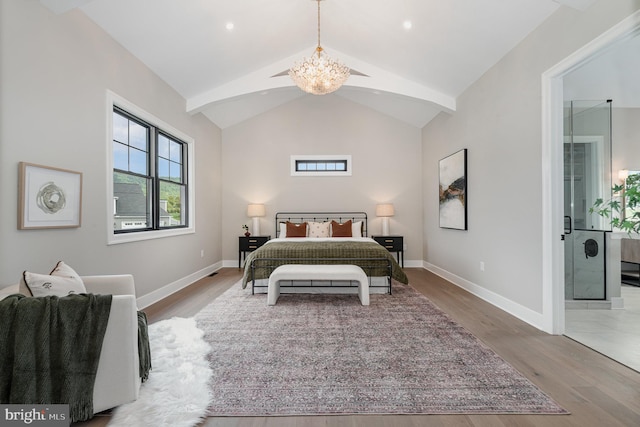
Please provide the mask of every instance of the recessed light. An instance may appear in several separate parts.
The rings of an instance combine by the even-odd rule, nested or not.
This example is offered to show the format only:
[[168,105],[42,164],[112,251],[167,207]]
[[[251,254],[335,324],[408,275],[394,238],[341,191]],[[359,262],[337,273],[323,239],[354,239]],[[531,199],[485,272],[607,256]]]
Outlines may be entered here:
[[225,27],[226,27],[226,29],[230,31],[234,29],[234,23],[232,22],[228,22]]
[[410,20],[406,20],[403,22],[403,26],[405,30],[410,30],[412,27],[412,22]]

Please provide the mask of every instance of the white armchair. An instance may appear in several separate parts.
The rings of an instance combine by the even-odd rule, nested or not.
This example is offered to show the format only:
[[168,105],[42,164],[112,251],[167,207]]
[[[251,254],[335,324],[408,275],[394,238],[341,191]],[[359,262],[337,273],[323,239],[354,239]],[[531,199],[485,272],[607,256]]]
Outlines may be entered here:
[[[93,395],[94,407],[94,414],[137,399],[141,382],[139,374],[138,331],[137,308],[133,275],[117,275],[81,276],[88,293],[113,295],[112,303],[98,366]],[[25,293],[17,284],[0,290],[0,299],[15,293]]]

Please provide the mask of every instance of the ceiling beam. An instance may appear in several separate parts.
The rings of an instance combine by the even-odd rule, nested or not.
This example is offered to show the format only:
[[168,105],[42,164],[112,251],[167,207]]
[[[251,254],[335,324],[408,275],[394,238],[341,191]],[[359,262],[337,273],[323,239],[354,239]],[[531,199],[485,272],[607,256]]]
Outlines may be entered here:
[[[308,54],[311,49],[305,49],[304,51],[222,85],[187,99],[186,107],[188,113],[196,113],[213,104],[245,95],[275,89],[295,86],[287,74],[282,75],[282,71],[288,69],[295,61]],[[449,111],[453,112],[456,108],[456,101],[454,97],[401,77],[359,60],[331,49],[332,57],[338,58],[350,67],[365,75],[352,75],[343,86],[357,87],[374,91],[388,92],[436,104]]]
[[57,14],[61,14],[81,6],[88,3],[93,0],[40,0],[41,4],[48,8]]
[[564,5],[577,10],[583,11],[593,4],[596,0],[554,0],[554,2]]

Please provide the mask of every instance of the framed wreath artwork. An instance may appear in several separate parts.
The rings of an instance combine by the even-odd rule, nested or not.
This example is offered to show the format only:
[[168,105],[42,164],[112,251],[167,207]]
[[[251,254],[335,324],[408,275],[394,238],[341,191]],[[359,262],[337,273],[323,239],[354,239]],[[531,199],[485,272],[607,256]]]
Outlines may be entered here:
[[80,227],[81,221],[82,173],[63,169],[33,164],[24,162],[19,162],[18,229],[75,228]]

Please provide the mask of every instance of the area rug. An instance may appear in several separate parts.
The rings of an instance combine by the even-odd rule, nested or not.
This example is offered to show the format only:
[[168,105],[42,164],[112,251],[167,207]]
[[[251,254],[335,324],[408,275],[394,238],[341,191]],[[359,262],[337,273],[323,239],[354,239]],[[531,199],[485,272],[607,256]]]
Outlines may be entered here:
[[152,368],[148,380],[142,384],[138,400],[116,408],[108,425],[114,427],[156,427],[160,426],[189,427],[198,424],[206,415],[206,410],[211,400],[211,390],[208,384],[212,372],[206,358],[211,348],[203,339],[203,332],[197,326],[193,318],[173,318],[149,325],[149,333]]
[[267,306],[266,295],[251,295],[251,291],[235,285],[196,315],[197,324],[205,333],[204,338],[213,347],[208,359],[213,372],[211,383],[212,402],[208,409],[209,416],[259,416],[361,414],[563,414],[567,412],[499,356],[411,287],[393,283],[393,295],[371,295],[369,306],[362,306],[356,295],[311,295],[299,294],[281,295],[275,306]]

